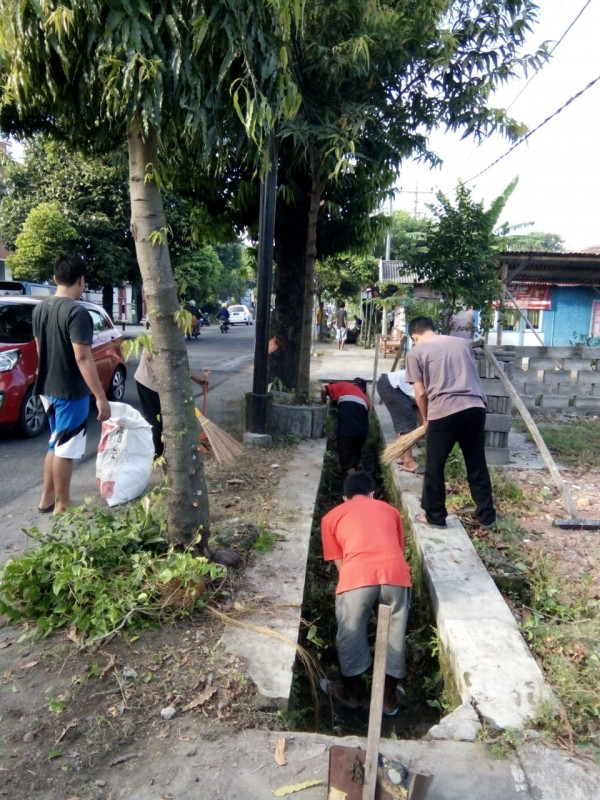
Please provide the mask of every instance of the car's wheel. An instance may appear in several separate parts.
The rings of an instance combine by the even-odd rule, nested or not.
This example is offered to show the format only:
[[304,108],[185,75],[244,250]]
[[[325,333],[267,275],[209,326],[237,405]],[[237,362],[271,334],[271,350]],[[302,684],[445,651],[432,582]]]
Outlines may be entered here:
[[115,401],[119,402],[123,400],[125,393],[125,384],[126,376],[124,368],[122,366],[118,366],[113,374],[107,396],[109,400]]
[[37,436],[42,433],[46,425],[47,419],[45,410],[40,396],[33,395],[31,387],[26,394],[21,409],[19,423],[19,429],[23,436],[30,438]]

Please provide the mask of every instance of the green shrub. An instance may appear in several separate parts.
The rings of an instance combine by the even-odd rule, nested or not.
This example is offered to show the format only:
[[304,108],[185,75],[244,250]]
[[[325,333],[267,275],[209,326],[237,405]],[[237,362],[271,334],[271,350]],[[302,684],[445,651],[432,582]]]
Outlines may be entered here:
[[166,614],[184,614],[201,605],[207,581],[225,575],[225,568],[189,551],[177,552],[169,548],[162,531],[163,525],[160,516],[162,505],[156,497],[153,506],[160,508],[158,517],[150,512],[150,502],[146,498],[119,515],[96,507],[90,511],[75,509],[57,517],[49,534],[34,528],[28,533],[37,545],[7,562],[0,572],[0,613],[6,613],[12,621],[35,619],[38,631],[45,635],[61,628],[71,628],[81,642],[88,642],[124,627],[139,627]]

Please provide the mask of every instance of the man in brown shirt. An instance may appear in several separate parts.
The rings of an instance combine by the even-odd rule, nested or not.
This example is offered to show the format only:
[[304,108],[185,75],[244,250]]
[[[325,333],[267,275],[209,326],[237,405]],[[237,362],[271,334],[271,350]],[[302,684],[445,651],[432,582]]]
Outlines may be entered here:
[[476,505],[475,517],[482,527],[492,527],[497,520],[493,502],[491,484],[485,457],[484,434],[487,401],[482,388],[470,342],[457,337],[437,335],[431,318],[420,316],[410,321],[408,332],[413,344],[406,357],[406,380],[414,385],[415,399],[426,427],[426,462],[421,505],[425,513],[418,516],[416,520],[440,527],[446,527],[445,487],[444,472],[446,460],[457,442],[464,456],[471,495]]

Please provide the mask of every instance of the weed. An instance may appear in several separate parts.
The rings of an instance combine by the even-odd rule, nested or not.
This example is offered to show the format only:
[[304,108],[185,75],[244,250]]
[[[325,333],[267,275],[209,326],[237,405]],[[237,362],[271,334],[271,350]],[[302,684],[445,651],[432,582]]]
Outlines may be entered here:
[[145,499],[120,514],[113,514],[99,508],[70,510],[54,522],[51,533],[43,533],[34,527],[29,534],[38,545],[7,562],[0,573],[0,613],[6,613],[13,622],[28,618],[35,620],[39,632],[46,635],[57,629],[66,627],[76,632],[81,643],[89,642],[126,626],[138,627],[169,614],[183,614],[202,604],[201,598],[208,580],[224,576],[226,569],[188,551],[181,553],[169,549],[162,533],[160,514],[157,519]]
[[275,532],[264,526],[258,526],[259,534],[254,545],[254,549],[260,554],[264,554],[270,552],[274,549],[276,543],[279,538]]

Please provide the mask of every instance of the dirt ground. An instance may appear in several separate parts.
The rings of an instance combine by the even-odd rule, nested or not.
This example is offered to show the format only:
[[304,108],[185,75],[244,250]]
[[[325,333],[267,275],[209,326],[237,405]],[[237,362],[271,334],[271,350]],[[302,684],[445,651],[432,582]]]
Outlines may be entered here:
[[[124,632],[88,650],[80,651],[64,632],[40,641],[20,641],[27,627],[0,626],[0,796],[18,800],[110,800],[116,796],[120,771],[136,771],[136,760],[143,756],[156,775],[169,761],[170,742],[189,742],[190,756],[207,740],[223,742],[223,763],[236,755],[227,753],[227,741],[232,732],[249,726],[277,730],[283,723],[276,710],[259,701],[240,661],[228,655],[220,644],[221,624],[208,608],[174,624],[151,630]],[[522,487],[531,510],[518,520],[527,533],[522,545],[547,555],[569,579],[574,591],[587,591],[600,598],[600,531],[564,531],[551,526],[554,518],[567,516],[546,471],[518,470],[506,476]],[[212,516],[214,524],[236,517],[268,523],[270,490],[281,470],[285,470],[290,451],[253,453],[252,461],[234,470],[214,469],[209,476]],[[594,473],[573,469],[563,473],[582,513],[587,519],[600,519],[598,479]],[[223,612],[235,611],[236,595],[243,588],[244,572],[232,573],[213,602]],[[152,785],[153,775],[139,772],[140,785]],[[253,552],[249,558],[269,558]]]

